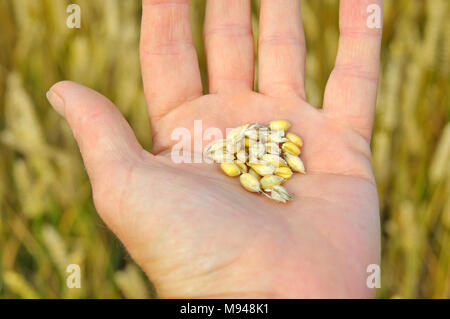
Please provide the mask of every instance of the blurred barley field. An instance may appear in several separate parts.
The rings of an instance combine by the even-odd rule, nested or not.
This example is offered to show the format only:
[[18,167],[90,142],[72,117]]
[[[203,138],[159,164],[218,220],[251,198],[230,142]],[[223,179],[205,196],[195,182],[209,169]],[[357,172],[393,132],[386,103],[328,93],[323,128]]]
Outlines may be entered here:
[[[112,100],[126,116],[142,144],[151,149],[151,132],[147,119],[140,74],[139,57],[140,0],[0,0],[0,298],[136,298],[157,297],[150,283],[97,215],[93,206],[89,185],[76,144],[66,124],[51,108],[45,98],[45,93],[52,84],[60,80],[69,79],[94,88]],[[450,292],[450,19],[450,2],[446,0],[385,0],[385,21],[380,89],[372,147],[374,168],[379,189],[382,225],[382,283],[378,298],[450,298]],[[303,0],[303,15],[308,49],[307,64],[307,96],[312,105],[320,107],[327,78],[333,66],[337,48],[338,32],[338,0]],[[201,36],[205,0],[192,0],[193,29],[203,77],[205,73],[205,60]],[[70,2],[81,5],[82,22],[81,29],[69,29],[66,25],[66,7]],[[82,289],[69,289],[66,285],[66,266],[77,263],[82,269]],[[254,31],[256,36],[259,4],[255,0],[253,18]]]

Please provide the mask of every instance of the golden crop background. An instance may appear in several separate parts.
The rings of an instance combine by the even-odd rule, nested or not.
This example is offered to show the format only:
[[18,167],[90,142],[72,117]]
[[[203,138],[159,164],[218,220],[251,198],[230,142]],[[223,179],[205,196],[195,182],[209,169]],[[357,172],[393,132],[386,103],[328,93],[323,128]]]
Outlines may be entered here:
[[[45,93],[54,82],[68,78],[92,87],[111,99],[126,116],[141,142],[149,149],[151,142],[140,75],[138,48],[140,21],[140,0],[76,0],[82,10],[82,29],[68,29],[65,25],[67,0],[0,0],[0,297],[39,298],[135,298],[155,296],[154,290],[120,244],[97,216],[93,207],[89,185],[76,144],[67,126],[46,101]],[[382,225],[382,284],[377,296],[387,298],[407,298],[411,297],[450,298],[450,100],[450,4],[448,0],[385,0],[385,23],[382,56],[382,72],[373,143],[373,162],[379,189]],[[308,48],[307,67],[307,90],[309,102],[320,107],[325,84],[336,55],[338,35],[338,0],[303,0],[303,13]],[[204,0],[193,0],[192,13],[194,33],[203,75],[205,71],[204,53],[201,41],[201,30],[204,13]],[[66,266],[72,263],[81,265],[82,289],[68,289],[66,285]],[[258,2],[254,2],[254,30],[257,35]]]

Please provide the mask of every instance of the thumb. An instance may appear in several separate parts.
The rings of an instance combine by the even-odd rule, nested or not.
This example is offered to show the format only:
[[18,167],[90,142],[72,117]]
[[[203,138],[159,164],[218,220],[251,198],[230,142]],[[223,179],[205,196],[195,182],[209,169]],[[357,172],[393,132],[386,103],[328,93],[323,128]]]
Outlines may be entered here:
[[47,97],[53,108],[65,118],[71,129],[77,142],[90,177],[92,178],[107,165],[124,161],[130,161],[138,159],[142,153],[142,148],[136,139],[134,134],[124,117],[110,101],[100,94],[84,86],[68,81],[64,81],[56,84],[47,92]]
[[[56,83],[47,93],[47,98],[56,111],[66,119],[78,144],[88,174],[91,182],[96,206],[104,206],[102,202],[105,196],[115,196],[117,185],[122,180],[127,168],[136,163],[142,158],[143,150],[126,120],[111,102],[100,94],[84,86],[68,81]],[[99,214],[104,215],[104,208]]]

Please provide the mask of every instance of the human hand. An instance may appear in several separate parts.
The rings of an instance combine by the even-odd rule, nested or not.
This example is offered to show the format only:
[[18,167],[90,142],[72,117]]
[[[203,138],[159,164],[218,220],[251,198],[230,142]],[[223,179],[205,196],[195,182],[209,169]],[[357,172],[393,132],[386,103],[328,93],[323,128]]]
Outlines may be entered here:
[[[210,94],[203,95],[196,53],[192,41],[189,18],[189,0],[144,0],[141,41],[141,63],[148,108],[153,132],[153,154],[143,150],[126,121],[112,103],[98,93],[72,82],[59,82],[47,94],[54,108],[66,118],[78,143],[92,186],[94,200],[97,211],[153,282],[161,297],[368,297],[374,294],[366,285],[366,266],[379,263],[379,212],[376,187],[371,167],[370,139],[377,92],[381,30],[366,27],[367,5],[374,3],[382,6],[381,0],[341,0],[340,17],[341,34],[336,64],[326,88],[323,109],[317,109],[306,103],[304,86],[305,50],[299,0],[262,0],[259,39],[259,94],[253,91],[254,58],[250,0],[208,0],[204,33]],[[281,204],[243,190],[238,181],[223,175],[215,164],[173,164],[167,151],[177,142],[170,139],[171,132],[179,126],[193,130],[194,120],[202,120],[204,127],[231,128],[247,123],[266,123],[275,119],[288,119],[292,125],[291,131],[301,135],[305,143],[302,154],[308,174],[294,176],[287,187],[295,199],[287,204]]]

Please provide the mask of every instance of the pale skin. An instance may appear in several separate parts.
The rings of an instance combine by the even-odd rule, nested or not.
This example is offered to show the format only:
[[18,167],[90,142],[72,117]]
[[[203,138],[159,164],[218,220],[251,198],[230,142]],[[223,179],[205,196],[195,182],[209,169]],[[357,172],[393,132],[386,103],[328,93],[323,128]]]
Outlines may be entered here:
[[[250,0],[208,0],[204,33],[208,70],[209,94],[203,95],[196,52],[193,45],[189,19],[189,2],[184,0],[144,0],[140,52],[144,86],[152,129],[154,146],[151,154],[140,146],[127,122],[111,102],[91,89],[66,81],[55,84],[48,95],[53,106],[67,120],[79,145],[92,186],[96,210],[153,282],[161,298],[254,297],[258,298],[373,297],[375,292],[366,285],[368,264],[380,264],[380,232],[377,190],[371,166],[370,140],[377,94],[381,30],[367,27],[367,6],[371,4],[383,5],[381,0],[340,0],[340,38],[336,63],[327,85],[322,110],[309,105],[305,97],[304,75],[306,50],[301,18],[300,2],[296,0],[261,0],[259,47],[259,92],[253,92],[254,54],[250,15]],[[184,127],[192,130],[194,120],[203,120],[203,128],[216,127],[223,130],[247,123],[267,123],[275,119],[288,119],[292,125],[291,129],[305,140],[302,155],[307,171],[306,175],[297,174],[285,185],[295,199],[286,205],[243,190],[238,179],[225,176],[215,164],[174,164],[167,152],[176,142],[169,137],[175,128]]]

